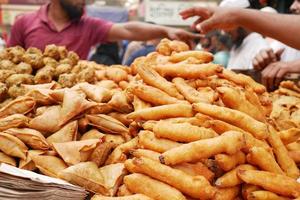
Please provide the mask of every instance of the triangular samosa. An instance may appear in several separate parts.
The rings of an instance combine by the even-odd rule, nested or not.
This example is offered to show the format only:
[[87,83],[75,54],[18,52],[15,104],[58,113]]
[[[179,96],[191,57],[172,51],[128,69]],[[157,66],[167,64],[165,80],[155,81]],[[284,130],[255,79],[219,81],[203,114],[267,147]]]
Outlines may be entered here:
[[72,121],[74,122],[71,122],[66,125],[61,129],[47,138],[47,142],[52,145],[54,143],[59,143],[68,142],[76,140],[77,136],[78,122],[76,121]]

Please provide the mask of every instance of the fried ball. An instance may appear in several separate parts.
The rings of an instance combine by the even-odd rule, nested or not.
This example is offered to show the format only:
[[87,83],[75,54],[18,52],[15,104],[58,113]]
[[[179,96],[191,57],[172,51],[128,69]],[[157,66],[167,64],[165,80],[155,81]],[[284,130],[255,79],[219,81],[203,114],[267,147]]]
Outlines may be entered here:
[[45,57],[44,59],[43,57],[43,62],[45,66],[51,66],[52,68],[56,68],[58,66],[58,62],[54,59],[50,57]]
[[68,64],[61,64],[57,66],[55,70],[55,76],[57,76],[57,78],[60,74],[69,73],[70,73],[72,69],[72,66]]
[[95,73],[95,69],[91,67],[87,67],[87,68],[83,70],[77,74],[77,82],[85,82],[92,83],[96,81]]
[[49,45],[47,45],[44,51],[44,55],[47,57],[50,57],[56,60],[59,60],[60,58],[60,56],[59,51],[57,46],[53,44]]
[[10,59],[8,53],[7,49],[4,49],[0,51],[0,60],[3,60],[8,59],[9,60]]
[[68,59],[71,60],[72,64],[73,67],[75,65],[79,62],[80,58],[75,52],[71,51],[69,51],[68,55]]
[[61,74],[58,79],[58,83],[64,88],[66,87],[70,88],[74,86],[77,82],[76,81],[76,74],[70,73],[72,74]]
[[13,99],[11,98],[9,98],[4,101],[0,103],[0,108],[2,108],[9,104],[9,103],[13,101]]
[[0,63],[0,69],[7,70],[13,70],[15,66],[15,64],[9,60],[1,60]]
[[37,72],[34,78],[34,82],[37,84],[39,84],[50,83],[53,79],[55,73],[55,69],[52,66],[48,65],[44,67],[37,71]]
[[19,64],[15,66],[15,69],[16,73],[23,74],[32,74],[32,70],[33,72],[31,65],[27,63],[23,62],[19,63]]
[[43,57],[42,53],[39,49],[31,47],[29,48],[28,48],[26,52],[23,56],[23,62],[30,64],[32,67],[32,68],[36,70],[42,68],[44,65],[43,61]]
[[118,83],[122,81],[127,81],[128,75],[126,71],[120,68],[116,67],[111,67],[106,69],[106,75],[105,73],[106,77],[110,80],[112,80],[117,83]]
[[5,82],[8,77],[15,73],[15,71],[11,70],[0,70],[0,82]]
[[8,54],[10,58],[11,61],[16,64],[20,63],[23,59],[23,55],[25,54],[25,50],[23,48],[19,46],[14,46],[16,47],[12,47],[8,48]]
[[8,88],[7,88],[6,84],[2,83],[0,83],[0,102],[4,101],[7,97]]
[[82,60],[78,62],[76,66],[73,67],[72,72],[73,73],[78,73],[85,69],[89,67],[89,62],[87,61]]
[[68,52],[65,46],[60,46],[59,45],[58,50],[60,57],[60,59],[63,59],[67,58],[68,54]]
[[29,47],[26,51],[26,53],[32,54],[43,55],[42,51],[40,49],[33,47]]
[[24,96],[26,94],[27,90],[23,87],[20,85],[15,85],[11,86],[8,90],[8,95],[12,98],[16,98],[20,96]]
[[32,75],[26,74],[14,74],[10,76],[6,79],[5,83],[6,83],[8,87],[10,87],[14,85],[27,84],[33,84],[34,82],[34,77]]

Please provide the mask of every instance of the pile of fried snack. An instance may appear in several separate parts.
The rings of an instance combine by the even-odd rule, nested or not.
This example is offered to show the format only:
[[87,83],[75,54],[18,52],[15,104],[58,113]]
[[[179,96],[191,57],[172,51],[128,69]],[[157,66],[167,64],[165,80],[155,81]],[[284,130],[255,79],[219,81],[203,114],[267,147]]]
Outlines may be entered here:
[[[78,83],[84,82],[93,83],[99,80],[102,80],[104,75],[103,71],[105,68],[92,62],[80,61],[78,55],[72,51],[68,52],[65,47],[52,45],[48,45],[43,52],[36,48],[30,47],[26,51],[20,46],[8,48],[0,52],[0,104],[2,103],[6,104],[12,100],[19,96],[25,95],[27,91],[22,84],[41,84],[50,83],[53,81],[57,81],[61,87],[71,87]],[[108,68],[107,75],[109,77],[116,73],[123,73],[123,71]],[[126,71],[126,67],[120,67]]]
[[[298,109],[300,100],[282,93],[273,94],[271,98],[264,87],[245,75],[237,74],[212,63],[213,57],[210,53],[198,51],[190,51],[186,44],[176,41],[162,40],[155,52],[135,60],[131,67],[126,69],[119,66],[111,67],[98,67],[98,79],[94,83],[80,82],[69,88],[65,88],[56,82],[35,85],[21,84],[26,90],[26,94],[17,98],[0,109],[0,161],[28,170],[33,170],[49,176],[63,179],[73,184],[79,185],[94,194],[92,200],[172,200],[201,199],[230,200],[237,199],[260,200],[275,200],[300,199],[300,183],[297,182],[300,172],[297,166],[300,162],[300,131],[297,120],[300,116]],[[298,126],[290,126],[282,122],[283,118]],[[286,115],[283,109],[289,109],[291,115]],[[276,103],[272,112],[272,97]],[[91,65],[87,61],[81,65]],[[294,104],[284,103],[294,101]]]

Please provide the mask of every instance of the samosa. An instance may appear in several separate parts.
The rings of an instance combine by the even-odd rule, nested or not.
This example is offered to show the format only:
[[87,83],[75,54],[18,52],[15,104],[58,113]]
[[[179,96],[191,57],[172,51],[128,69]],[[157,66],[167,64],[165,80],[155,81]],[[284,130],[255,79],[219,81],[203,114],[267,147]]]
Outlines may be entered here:
[[73,165],[77,164],[81,162],[85,162],[89,157],[95,148],[96,148],[97,144],[101,142],[100,140],[96,139],[92,139],[90,140],[76,141],[61,143],[54,143],[52,144],[54,149],[60,156],[68,165]]
[[27,154],[27,158],[25,160],[21,159],[20,158],[19,164],[19,168],[22,169],[26,170],[33,171],[37,168],[36,167],[32,159],[32,156],[45,154],[45,151],[39,150],[29,150]]
[[6,117],[10,115],[17,114],[26,114],[33,110],[36,104],[35,100],[31,97],[27,97],[25,96],[26,97],[21,97],[16,99],[0,109],[0,118],[2,118]]
[[59,178],[58,174],[63,170],[67,168],[67,166],[63,161],[63,160],[59,158],[54,156],[39,155],[36,155],[32,156],[32,159],[37,168],[44,174],[55,178]]
[[71,122],[66,125],[61,129],[47,138],[47,142],[52,145],[54,143],[59,143],[68,142],[76,140],[77,136],[78,122],[76,121],[72,121],[74,122]]
[[95,139],[101,139],[105,137],[105,134],[104,134],[100,132],[96,129],[91,129],[91,130],[83,134],[81,138],[80,137],[81,142],[82,140]]
[[12,128],[5,131],[4,132],[14,136],[21,140],[23,142],[30,147],[35,150],[47,150],[49,149],[49,145],[45,138],[40,132],[33,129],[25,128],[19,129],[21,128]]
[[86,94],[88,98],[96,102],[101,103],[105,103],[109,101],[112,97],[112,92],[109,90],[100,86],[94,85],[87,83],[81,83],[80,86],[79,86],[82,91]]
[[10,156],[17,157],[25,160],[26,158],[26,154],[28,150],[27,146],[19,139],[16,137],[6,133],[0,133],[0,150],[6,154]]
[[27,125],[29,121],[29,118],[22,114],[16,114],[0,119],[0,131],[2,131],[6,130],[10,128],[15,128],[22,127]]
[[3,163],[17,167],[16,166],[16,160],[13,158],[9,156],[2,152],[0,152],[0,164]]

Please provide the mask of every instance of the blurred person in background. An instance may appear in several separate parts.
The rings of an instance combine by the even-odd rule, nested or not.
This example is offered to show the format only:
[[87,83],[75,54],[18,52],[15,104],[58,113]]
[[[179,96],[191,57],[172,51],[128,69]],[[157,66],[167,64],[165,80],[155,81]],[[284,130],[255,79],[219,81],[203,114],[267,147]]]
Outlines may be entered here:
[[90,60],[93,61],[94,61],[99,64],[107,65],[108,66],[112,65],[121,64],[121,60],[119,56],[119,47],[118,43],[114,42],[115,43],[107,43],[99,45],[96,49],[95,53],[91,56]]
[[[233,45],[230,51],[230,56],[228,61],[228,65],[227,65],[229,69],[240,70],[247,70],[253,68],[252,61],[255,56],[260,50],[268,48],[268,44],[261,35],[250,30],[238,26],[238,27],[225,31],[231,38]],[[224,0],[220,3],[220,7],[225,8],[234,8],[236,9],[241,8],[251,8],[250,2],[247,0]]]
[[231,42],[230,38],[228,35],[220,33],[218,36],[218,44],[216,48],[216,52],[214,55],[214,61],[212,61],[216,64],[220,64],[227,68],[230,56],[230,50],[232,45]]
[[160,40],[158,39],[154,39],[152,40],[147,41],[143,43],[142,44],[142,48],[138,49],[140,50],[135,51],[129,56],[128,60],[125,61],[125,65],[130,66],[136,58],[140,57],[145,56],[150,53],[155,51],[156,50],[156,46],[159,44]]
[[[230,30],[241,27],[257,32],[280,41],[296,49],[300,49],[300,39],[299,41],[300,26],[299,22],[300,16],[296,15],[278,14],[274,14],[248,9],[224,8],[217,7],[217,8],[194,7],[183,11],[180,13],[183,19],[187,19],[191,17],[199,16],[200,17],[193,25],[199,32],[204,34],[216,29],[226,30]],[[275,79],[272,83],[264,83],[272,86],[277,85],[282,79],[276,77],[283,77],[284,74],[289,73],[295,73],[300,74],[300,60],[296,60],[289,64],[282,67],[273,66],[272,73],[276,74]],[[296,1],[292,7],[295,8],[296,3],[300,2]]]
[[[266,49],[260,51],[253,60],[253,65],[255,69],[261,71],[262,77],[262,83],[270,90],[272,90],[279,85],[280,82],[288,72],[286,72],[283,69],[289,68],[291,66],[298,67],[294,65],[298,65],[300,57],[300,51],[284,44],[276,40],[271,43],[270,48]],[[292,14],[299,15],[300,13],[300,0],[295,0],[291,6],[290,5],[290,10]]]
[[122,64],[126,65],[125,64],[126,62],[133,53],[143,48],[143,43],[145,42],[137,41],[131,41],[127,46],[127,47],[124,54]]
[[25,14],[17,19],[12,28],[8,46],[14,46],[19,45],[25,48],[34,47],[44,50],[46,45],[51,44],[66,46],[68,50],[76,51],[81,59],[86,59],[91,48],[93,45],[109,42],[113,42],[121,40],[131,40],[144,41],[156,38],[167,38],[180,40],[188,42],[199,36],[192,33],[179,29],[161,26],[138,22],[118,23],[114,24],[110,22],[96,18],[89,17],[85,15],[85,0],[51,0],[50,3],[43,6],[37,11],[29,14]]

